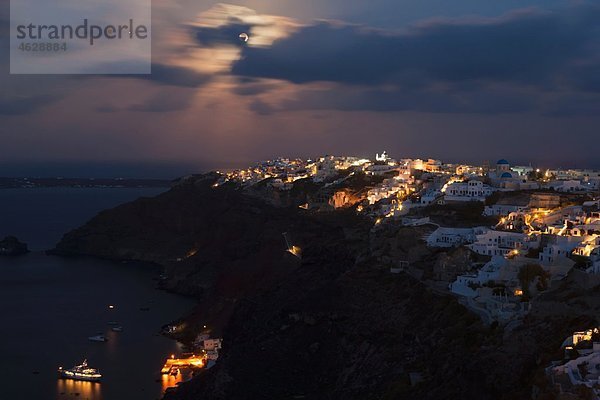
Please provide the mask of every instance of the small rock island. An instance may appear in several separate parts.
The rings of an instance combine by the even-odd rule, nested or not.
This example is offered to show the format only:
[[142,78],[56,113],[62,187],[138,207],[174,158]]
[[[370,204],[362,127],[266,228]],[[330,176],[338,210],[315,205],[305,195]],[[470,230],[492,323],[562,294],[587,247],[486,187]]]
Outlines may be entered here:
[[0,241],[0,256],[16,256],[25,254],[29,252],[27,244],[19,241],[16,237],[12,236],[8,236],[1,240]]

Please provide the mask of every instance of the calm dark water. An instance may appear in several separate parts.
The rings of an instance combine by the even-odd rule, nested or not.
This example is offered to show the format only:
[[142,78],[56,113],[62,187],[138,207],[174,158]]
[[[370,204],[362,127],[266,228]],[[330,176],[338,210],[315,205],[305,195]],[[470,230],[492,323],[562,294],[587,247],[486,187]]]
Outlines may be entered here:
[[[0,332],[0,399],[39,399],[150,400],[160,398],[165,386],[172,385],[157,374],[166,356],[179,350],[177,343],[158,335],[161,326],[187,313],[195,304],[190,300],[154,289],[157,272],[153,267],[128,265],[88,259],[68,259],[46,256],[40,251],[16,258],[0,258],[0,313],[2,320]],[[102,209],[139,197],[159,193],[156,189],[30,189],[26,190],[0,190],[0,234],[15,234],[36,250],[52,247],[64,232],[81,224]],[[102,384],[57,380],[56,370],[59,366],[70,367],[82,361],[85,356],[91,365],[100,369],[104,377]],[[103,332],[110,338],[107,343],[92,343],[86,337]],[[109,331],[108,321],[118,321],[125,329],[119,333]],[[140,311],[140,307],[148,307],[150,311]]]

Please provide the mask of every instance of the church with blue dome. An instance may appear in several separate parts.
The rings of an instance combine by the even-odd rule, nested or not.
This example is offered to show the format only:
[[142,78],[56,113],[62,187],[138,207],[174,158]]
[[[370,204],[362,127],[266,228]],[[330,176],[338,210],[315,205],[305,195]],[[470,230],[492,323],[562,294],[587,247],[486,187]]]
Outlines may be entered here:
[[488,176],[493,186],[499,188],[516,190],[533,188],[532,186],[533,182],[528,182],[527,176],[523,175],[512,169],[510,162],[505,159],[501,159],[497,161],[495,169],[493,168],[488,172]]
[[511,171],[511,167],[510,163],[506,160],[504,159],[502,159],[498,161],[496,165],[496,171],[498,175],[502,175],[502,173],[506,172],[510,173]]

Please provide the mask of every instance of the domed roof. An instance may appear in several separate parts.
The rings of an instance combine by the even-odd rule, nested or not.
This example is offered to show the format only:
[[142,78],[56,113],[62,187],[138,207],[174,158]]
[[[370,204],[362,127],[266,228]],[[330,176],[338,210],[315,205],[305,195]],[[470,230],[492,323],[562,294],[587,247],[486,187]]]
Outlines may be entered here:
[[503,159],[502,159],[498,161],[497,164],[498,165],[510,165],[510,164],[507,160]]
[[507,172],[504,172],[501,176],[501,178],[511,178],[513,177],[511,173]]

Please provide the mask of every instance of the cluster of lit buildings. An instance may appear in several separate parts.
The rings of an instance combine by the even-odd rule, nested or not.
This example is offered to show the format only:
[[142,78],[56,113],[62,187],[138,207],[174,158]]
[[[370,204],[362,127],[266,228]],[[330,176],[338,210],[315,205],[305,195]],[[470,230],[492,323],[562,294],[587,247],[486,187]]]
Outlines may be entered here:
[[[600,171],[588,170],[550,170],[542,171],[529,166],[513,166],[505,159],[498,160],[494,166],[487,165],[448,164],[436,159],[393,159],[385,151],[372,159],[344,156],[326,156],[310,160],[280,158],[259,163],[249,168],[220,173],[221,177],[214,186],[219,186],[227,182],[233,182],[246,187],[265,181],[269,187],[281,191],[291,190],[297,180],[310,180],[325,187],[338,185],[348,178],[348,174],[361,173],[374,178],[383,177],[361,194],[361,209],[368,208],[370,214],[376,217],[403,216],[409,213],[411,208],[458,202],[483,202],[496,192],[549,190],[554,193],[592,193],[600,188]],[[514,212],[523,212],[523,206],[501,204],[486,207],[486,215],[507,217]],[[343,201],[348,193],[334,193],[326,194],[337,199],[328,202],[336,208],[356,203]]]
[[[600,188],[600,170],[542,170],[529,166],[514,166],[504,158],[491,165],[448,164],[436,159],[393,159],[385,151],[372,159],[341,156],[326,156],[311,160],[278,159],[259,163],[251,168],[223,173],[216,186],[232,181],[246,187],[266,180],[268,187],[280,191],[290,190],[298,180],[310,180],[318,190],[299,207],[309,210],[332,210],[353,206],[356,211],[374,217],[374,229],[380,229],[388,219],[407,226],[430,225],[427,208],[458,204],[483,206],[483,216],[499,221],[497,225],[468,228],[441,226],[423,238],[430,248],[449,249],[463,247],[487,262],[474,262],[461,272],[443,274],[451,292],[459,297],[460,301],[487,321],[496,321],[504,323],[518,322],[528,311],[528,299],[536,295],[535,282],[525,288],[519,277],[520,270],[534,264],[542,269],[549,282],[562,279],[575,267],[592,274],[600,274],[600,202],[598,192]],[[367,186],[357,189],[345,181],[363,175],[359,181]],[[572,199],[587,199],[583,204]]]
[[[455,203],[482,202],[498,192],[530,191],[528,203],[502,203],[486,205],[483,215],[501,218],[497,227],[482,227],[471,229],[441,227],[426,240],[431,247],[455,247],[464,245],[479,255],[513,257],[538,252],[537,260],[542,266],[569,265],[574,255],[586,260],[589,272],[600,273],[599,244],[600,223],[598,202],[580,206],[561,207],[561,194],[593,194],[600,186],[600,171],[586,170],[541,170],[528,166],[513,166],[505,159],[498,160],[494,166],[484,165],[446,164],[436,159],[393,159],[385,151],[371,159],[342,156],[326,156],[313,160],[287,159],[281,158],[259,163],[250,168],[223,173],[216,186],[230,181],[246,186],[265,181],[273,190],[290,190],[299,179],[310,180],[322,186],[322,198],[315,196],[315,203],[324,203],[334,209],[347,206],[356,206],[357,212],[366,212],[378,221],[384,217],[404,217],[414,208]],[[372,179],[372,184],[359,194],[353,194],[344,189],[343,182],[359,172]],[[311,209],[310,201],[302,208]],[[342,190],[324,190],[338,187]]]
[[[213,186],[218,187],[228,182],[232,182],[247,187],[266,180],[268,186],[276,190],[285,191],[292,189],[295,181],[302,179],[309,179],[325,187],[337,185],[345,180],[349,175],[359,172],[373,178],[382,177],[383,181],[368,188],[363,197],[367,205],[372,205],[384,201],[379,207],[371,207],[375,214],[379,214],[383,216],[400,215],[403,209],[402,202],[410,195],[416,193],[419,189],[419,183],[414,177],[417,171],[428,173],[436,173],[449,175],[450,171],[443,171],[442,161],[430,159],[429,160],[413,159],[394,160],[384,152],[376,155],[374,160],[356,157],[340,156],[325,156],[314,160],[286,159],[282,158],[261,162],[250,168],[220,173],[221,177]],[[332,193],[339,198],[329,202],[336,207],[346,205],[339,193]]]
[[425,173],[444,177],[438,187],[428,187],[429,192],[437,190],[441,195],[445,194],[449,201],[464,201],[481,200],[495,190],[526,190],[549,189],[561,192],[593,191],[600,189],[600,171],[586,169],[580,170],[548,170],[542,171],[529,166],[512,166],[506,159],[501,159],[493,167],[488,165],[478,166],[462,164],[448,164],[436,159],[393,159],[384,151],[373,159],[345,156],[326,156],[310,160],[280,158],[259,163],[250,168],[224,172],[220,182],[233,181],[245,184],[252,184],[267,179],[277,179],[285,183],[290,183],[300,179],[309,178],[316,182],[325,182],[336,177],[341,170],[358,170],[372,176],[396,174],[404,179]]
[[[519,320],[528,310],[527,303],[522,301],[524,291],[519,276],[521,269],[533,263],[541,267],[550,281],[563,279],[575,265],[589,273],[600,274],[600,201],[596,199],[573,205],[573,194],[593,199],[600,179],[598,172],[586,170],[570,170],[568,174],[557,171],[542,171],[527,167],[513,167],[505,160],[499,160],[494,168],[458,166],[454,175],[422,189],[421,206],[435,204],[442,205],[460,202],[484,202],[495,193],[520,192],[515,201],[489,204],[484,207],[484,216],[500,218],[497,226],[483,226],[471,228],[439,227],[425,237],[428,246],[435,248],[457,248],[462,246],[481,256],[489,256],[491,260],[482,264],[473,263],[470,273],[459,275],[449,285],[450,291],[459,297],[463,303],[486,320],[506,323]],[[564,204],[563,197],[569,195],[571,199]]]
[[[513,206],[505,205],[497,209],[486,208],[486,215],[502,216],[499,224],[495,227],[456,228],[452,227],[439,227],[425,239],[429,247],[440,248],[456,248],[462,245],[478,255],[492,257],[490,262],[475,267],[475,272],[458,276],[449,286],[451,292],[463,298],[470,307],[491,320],[505,322],[522,317],[527,310],[521,303],[523,293],[522,282],[518,279],[520,270],[525,266],[535,264],[541,267],[550,281],[563,279],[575,266],[584,271],[593,274],[600,274],[600,200],[586,201],[581,205],[560,206],[560,195],[532,194],[529,206],[517,205]],[[555,206],[555,208],[544,208],[548,206]]]
[[600,201],[587,201],[580,205],[570,205],[565,207],[547,208],[526,208],[511,212],[507,216],[502,218],[498,227],[513,232],[521,232],[529,238],[537,238],[544,243],[539,244],[539,254],[538,259],[541,264],[554,264],[575,258],[586,266],[588,273],[600,273]]
[[[579,206],[558,207],[554,209],[530,208],[510,212],[496,227],[458,228],[445,227],[437,229],[427,239],[428,246],[445,248],[464,246],[477,254],[492,257],[492,260],[482,266],[473,273],[458,276],[449,286],[452,293],[464,297],[472,308],[479,308],[480,313],[488,313],[490,320],[505,322],[522,317],[527,310],[519,303],[523,292],[522,283],[518,278],[519,272],[525,265],[537,264],[545,271],[550,281],[563,279],[576,265],[587,273],[600,274],[600,205],[598,201],[591,201]],[[520,225],[515,225],[515,215],[519,216]],[[542,199],[546,205],[547,199]]]
[[297,159],[292,160],[283,158],[262,162],[246,169],[239,169],[228,172],[223,172],[217,171],[222,177],[215,183],[215,187],[223,184],[227,182],[234,182],[246,186],[254,184],[267,179],[272,179],[277,183],[281,183],[280,189],[288,189],[285,185],[294,182],[295,180],[308,178],[313,165],[310,160],[308,161]]

